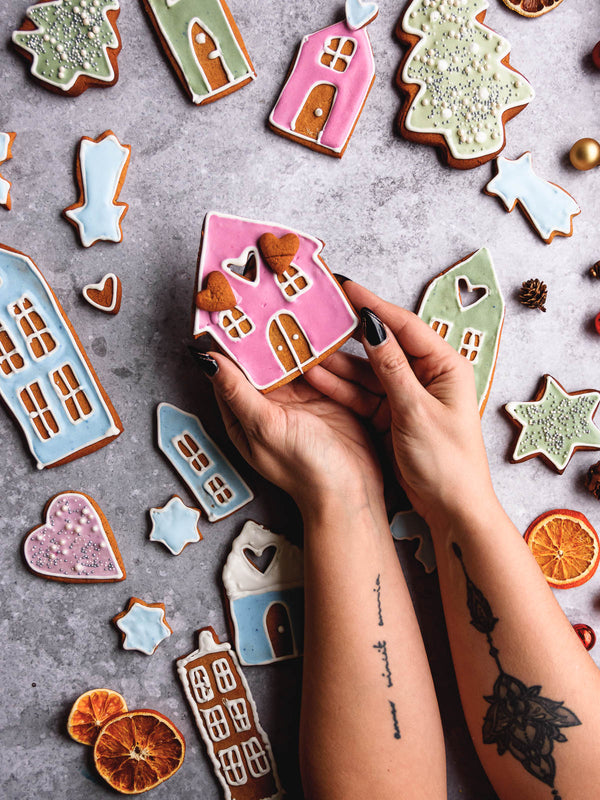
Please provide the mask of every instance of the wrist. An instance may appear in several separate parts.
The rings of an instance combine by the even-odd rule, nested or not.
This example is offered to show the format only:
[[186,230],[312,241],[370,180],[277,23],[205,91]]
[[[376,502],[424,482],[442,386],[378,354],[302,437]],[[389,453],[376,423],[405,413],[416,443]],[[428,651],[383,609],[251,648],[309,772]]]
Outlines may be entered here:
[[427,515],[427,521],[434,539],[442,543],[467,535],[476,535],[494,529],[494,522],[501,516],[506,516],[504,511],[491,486],[485,491],[465,497],[459,502],[453,500],[447,504],[441,503]]
[[362,526],[367,527],[389,528],[383,496],[372,498],[366,492],[362,493],[346,491],[342,491],[316,494],[305,500],[297,501],[303,519],[305,531],[337,528],[347,531],[355,531]]

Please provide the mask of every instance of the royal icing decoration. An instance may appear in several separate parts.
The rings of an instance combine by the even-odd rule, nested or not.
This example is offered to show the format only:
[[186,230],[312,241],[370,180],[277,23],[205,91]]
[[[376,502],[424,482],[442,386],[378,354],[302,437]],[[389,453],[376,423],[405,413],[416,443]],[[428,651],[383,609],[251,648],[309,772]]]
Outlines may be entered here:
[[[279,274],[269,266],[259,244],[265,234],[281,239],[292,232],[280,226],[210,212],[205,219],[198,263],[197,290],[202,290],[207,275],[214,271],[223,273],[236,295],[237,304],[231,311],[211,312],[196,307],[193,325],[194,336],[209,332],[259,389],[268,390],[301,374],[340,346],[352,333],[358,323],[358,319],[338,284],[319,257],[324,244],[313,236],[297,233],[298,249],[287,269]],[[235,265],[240,256],[249,269]]]
[[533,90],[528,81],[507,63],[511,44],[481,23],[488,5],[487,0],[413,0],[406,9],[398,29],[399,37],[411,46],[403,61],[398,78],[399,84],[407,95],[400,117],[401,130],[406,137],[417,141],[434,137],[429,143],[444,145],[448,152],[448,161],[452,166],[468,168],[489,160],[504,147],[504,120],[528,104],[533,97]]
[[254,79],[256,75],[240,33],[224,0],[144,0],[144,4],[165,49],[171,60],[182,83],[196,104],[208,103],[245,85]]
[[82,294],[84,299],[95,308],[109,314],[116,315],[120,309],[121,302],[122,288],[120,279],[113,273],[107,273],[98,284],[89,284],[83,287]]
[[600,429],[593,423],[593,417],[600,403],[600,391],[586,391],[568,393],[551,375],[544,375],[541,387],[533,401],[508,403],[504,406],[509,416],[521,429],[512,458],[513,464],[539,455],[549,463],[557,472],[562,473],[576,450],[600,450]]
[[122,634],[122,645],[124,650],[136,650],[148,655],[152,655],[160,643],[172,634],[172,630],[166,620],[164,603],[148,603],[133,596],[129,601],[127,609],[114,617],[113,621]]
[[221,519],[233,513],[251,501],[254,495],[243,479],[205,431],[197,416],[187,413],[168,403],[160,403],[157,409],[158,428],[157,426],[158,445],[193,493],[211,522]]
[[258,719],[257,709],[248,684],[230,644],[220,642],[213,629],[207,626],[198,632],[198,649],[177,660],[177,669],[183,688],[217,777],[223,789],[226,800],[280,800],[283,796],[269,740]]
[[479,408],[482,415],[490,390],[500,342],[505,309],[505,303],[498,283],[491,256],[487,248],[483,248],[440,274],[427,285],[417,311],[418,315],[473,365]]
[[29,257],[5,245],[0,245],[0,396],[20,426],[39,469],[79,457],[108,443],[122,432],[121,422],[91,367],[90,363],[61,306],[35,264]]
[[241,663],[245,665],[265,664],[298,656],[303,652],[304,598],[303,585],[303,552],[280,535],[272,532],[252,521],[248,521],[234,541],[222,574],[223,582],[229,605],[229,614],[233,627],[235,646]]
[[77,167],[77,175],[80,188],[80,197],[78,201],[64,210],[64,216],[77,228],[83,247],[89,247],[98,241],[121,242],[123,237],[121,222],[128,209],[128,204],[117,202],[126,174],[129,162],[131,149],[131,145],[122,145],[112,131],[106,131],[96,140],[84,136],[80,142]]
[[377,4],[363,0],[346,0],[345,7],[346,20],[349,26],[352,30],[356,30],[372,22],[378,14],[378,8]]
[[501,156],[496,160],[497,174],[485,187],[486,193],[498,197],[504,205],[507,211],[511,212],[518,203],[528,219],[543,240],[549,244],[555,235],[570,236],[573,231],[573,217],[579,214],[581,210],[572,196],[559,186],[537,176],[533,170],[531,152],[526,152],[519,159],[511,160]]
[[118,74],[116,59],[121,46],[116,24],[120,6],[118,0],[49,0],[30,6],[27,10],[27,19],[21,29],[13,33],[12,40],[31,60],[31,74],[54,89],[79,95],[89,84],[112,85],[117,81]]
[[390,525],[393,538],[398,541],[408,541],[417,540],[418,544],[414,557],[420,562],[428,574],[433,572],[436,568],[436,562],[433,542],[429,528],[423,519],[413,510],[407,510],[395,514]]
[[[300,45],[288,77],[269,119],[270,127],[276,132],[326,154],[341,157],[353,132],[375,77],[374,57],[366,26],[375,17],[375,13],[355,28],[345,20],[304,37]],[[349,2],[354,9],[358,2]]]
[[164,507],[150,509],[150,514],[152,525],[149,537],[151,541],[160,542],[174,555],[179,555],[188,544],[197,542],[202,539],[198,526],[200,518],[200,511],[186,506],[178,496],[173,496]]
[[85,494],[74,492],[63,492],[50,500],[46,507],[44,524],[30,531],[24,542],[24,556],[27,566],[37,575],[59,581],[81,583],[122,581],[126,577],[118,548],[111,529],[95,502]]
[[[15,132],[0,132],[0,165],[12,158],[11,148],[16,136]],[[12,203],[10,193],[11,182],[7,180],[0,174],[0,205],[10,210]]]

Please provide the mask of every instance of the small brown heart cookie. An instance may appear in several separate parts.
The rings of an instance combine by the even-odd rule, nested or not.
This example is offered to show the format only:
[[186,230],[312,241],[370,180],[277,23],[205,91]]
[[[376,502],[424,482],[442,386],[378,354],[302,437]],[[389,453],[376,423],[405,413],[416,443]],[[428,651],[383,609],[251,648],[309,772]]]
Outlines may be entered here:
[[116,315],[120,310],[122,291],[122,287],[120,279],[114,273],[107,273],[98,284],[89,284],[83,287],[82,293],[85,300],[94,307],[106,313]]
[[272,271],[278,275],[283,274],[290,265],[299,248],[300,244],[299,238],[296,234],[290,233],[286,234],[279,238],[270,233],[265,233],[259,237],[259,245],[263,258]]
[[236,299],[233,291],[225,275],[217,271],[213,271],[207,274],[206,284],[206,288],[197,293],[195,300],[196,305],[199,309],[210,312],[215,312],[233,309],[236,305]]

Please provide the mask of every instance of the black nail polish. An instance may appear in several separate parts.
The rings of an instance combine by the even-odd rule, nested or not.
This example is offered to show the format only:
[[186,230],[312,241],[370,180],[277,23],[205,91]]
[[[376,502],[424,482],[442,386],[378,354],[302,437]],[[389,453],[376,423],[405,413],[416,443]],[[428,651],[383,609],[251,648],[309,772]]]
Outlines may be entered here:
[[189,347],[189,352],[205,375],[212,378],[218,371],[218,365],[215,359],[207,354]]
[[360,312],[364,335],[368,343],[372,346],[376,346],[381,344],[386,340],[387,336],[386,330],[381,321],[370,309],[363,307]]
[[334,276],[340,285],[343,285],[346,281],[353,280],[342,274],[338,273],[333,273]]

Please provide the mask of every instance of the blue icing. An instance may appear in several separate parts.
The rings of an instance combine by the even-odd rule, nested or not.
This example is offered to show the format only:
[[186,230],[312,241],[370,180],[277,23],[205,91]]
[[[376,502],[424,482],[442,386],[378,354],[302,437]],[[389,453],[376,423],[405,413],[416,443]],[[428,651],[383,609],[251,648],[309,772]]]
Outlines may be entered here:
[[125,634],[124,649],[135,649],[149,655],[153,653],[158,644],[172,634],[163,621],[164,617],[164,612],[162,608],[148,607],[138,603],[134,603],[129,611],[120,619],[116,623],[119,628]]
[[111,135],[98,142],[85,139],[81,141],[79,158],[85,202],[82,207],[65,210],[66,215],[77,224],[82,244],[87,247],[99,240],[105,240],[117,242],[121,241],[122,235],[119,224],[126,210],[125,204],[117,205],[113,202],[121,174],[129,154],[128,149],[121,145],[115,137]]
[[159,542],[165,545],[173,555],[179,555],[187,544],[201,541],[197,526],[201,515],[198,511],[187,506],[177,497],[173,497],[164,508],[151,508],[150,513],[153,525],[149,540]]
[[[167,457],[194,494],[210,521],[218,520],[234,512],[252,500],[254,495],[242,478],[208,435],[197,417],[166,403],[160,403],[157,409],[158,425],[158,446]],[[176,444],[186,434],[191,437],[199,449],[196,458],[187,459]],[[221,489],[211,491],[211,483],[214,487],[215,480],[224,482]]]
[[268,639],[265,621],[266,612],[273,602],[280,602],[285,605],[289,613],[296,653],[301,654],[303,650],[304,612],[304,595],[303,586],[284,590],[275,590],[257,594],[253,594],[233,600],[231,604],[231,612],[236,628],[237,650],[243,664],[259,664],[275,660],[274,653]]
[[345,9],[347,23],[350,28],[354,30],[358,29],[364,26],[374,19],[378,12],[378,7],[376,3],[370,2],[363,0],[346,0]]
[[[1,367],[5,359],[0,355],[0,395],[15,417],[22,429],[39,468],[52,464],[94,443],[118,434],[119,430],[100,393],[99,388],[56,305],[50,290],[33,263],[27,256],[0,247],[0,325],[7,333],[23,361],[23,366],[7,374]],[[35,359],[26,342],[25,336],[14,315],[14,304],[26,297],[43,321],[56,346],[42,358]],[[91,407],[91,412],[74,423],[61,399],[62,395],[52,376],[53,372],[66,365],[70,366]],[[50,413],[58,430],[47,439],[42,439],[20,397],[21,392],[35,381],[38,385],[47,404],[46,424],[50,419]]]

